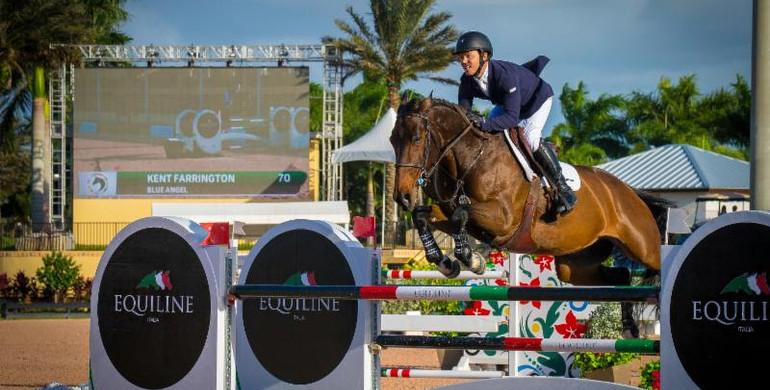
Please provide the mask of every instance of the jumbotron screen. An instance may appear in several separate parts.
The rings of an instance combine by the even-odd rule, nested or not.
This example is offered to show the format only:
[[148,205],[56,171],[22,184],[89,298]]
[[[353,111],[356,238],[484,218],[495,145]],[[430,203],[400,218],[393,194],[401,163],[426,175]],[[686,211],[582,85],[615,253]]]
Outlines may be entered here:
[[74,185],[76,198],[199,197],[271,197],[308,198],[309,142],[309,72],[307,67],[238,68],[98,68],[76,69],[74,80]]

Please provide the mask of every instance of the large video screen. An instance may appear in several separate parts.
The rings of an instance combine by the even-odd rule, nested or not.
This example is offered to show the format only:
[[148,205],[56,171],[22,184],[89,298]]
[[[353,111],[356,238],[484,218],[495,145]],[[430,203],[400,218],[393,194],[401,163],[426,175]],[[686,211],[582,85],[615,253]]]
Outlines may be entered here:
[[307,67],[238,68],[90,68],[75,70],[74,103],[74,186],[76,198],[167,197],[271,197],[308,198],[309,132],[309,73]]

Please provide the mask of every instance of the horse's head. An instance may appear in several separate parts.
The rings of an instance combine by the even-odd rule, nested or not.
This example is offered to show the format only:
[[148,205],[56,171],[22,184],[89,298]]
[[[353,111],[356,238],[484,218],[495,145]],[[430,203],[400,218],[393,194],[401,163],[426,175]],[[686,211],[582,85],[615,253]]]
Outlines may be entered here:
[[452,105],[441,101],[435,103],[431,96],[421,101],[404,101],[399,108],[397,120],[391,135],[390,140],[396,155],[396,176],[393,196],[395,201],[407,210],[412,210],[417,200],[417,190],[421,182],[429,179],[437,165],[451,146],[445,144],[447,139],[452,136],[442,132],[449,131],[462,130],[464,126],[469,124],[458,111],[452,109]]
[[429,116],[433,98],[429,97],[420,102],[413,100],[402,101],[398,111],[398,117],[392,132],[390,140],[396,155],[396,176],[393,196],[395,201],[403,208],[407,210],[412,210],[417,200],[418,179],[422,178],[427,168],[430,138],[429,130],[430,122]]

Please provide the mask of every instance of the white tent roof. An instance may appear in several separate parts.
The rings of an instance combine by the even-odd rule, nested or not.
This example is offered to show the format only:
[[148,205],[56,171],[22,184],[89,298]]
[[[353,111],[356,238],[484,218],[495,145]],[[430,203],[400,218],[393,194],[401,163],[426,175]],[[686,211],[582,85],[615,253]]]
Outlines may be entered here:
[[395,153],[390,143],[389,138],[396,121],[397,115],[393,108],[389,108],[388,110],[372,129],[355,141],[347,145],[332,152],[332,156],[331,160],[333,164],[337,164],[350,161],[374,161],[395,163]]

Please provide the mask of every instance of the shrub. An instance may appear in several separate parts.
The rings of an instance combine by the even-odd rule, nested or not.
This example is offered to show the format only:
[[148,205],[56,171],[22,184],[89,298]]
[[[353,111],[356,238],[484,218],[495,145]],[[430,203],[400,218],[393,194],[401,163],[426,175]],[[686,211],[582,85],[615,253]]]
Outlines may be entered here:
[[89,301],[91,296],[92,286],[92,279],[79,276],[72,288],[73,290],[73,299],[76,301]]
[[641,376],[640,387],[646,389],[653,389],[660,390],[660,360],[656,360],[648,363],[644,366],[641,372]]
[[[460,302],[456,301],[411,301],[395,300],[393,301],[383,301],[381,304],[381,312],[384,314],[404,314],[408,311],[419,311],[423,314],[461,314]],[[434,279],[412,280],[407,279],[405,280],[388,280],[387,284],[410,285],[462,285],[464,281],[460,280]],[[407,270],[436,270],[434,265],[423,259],[423,260],[411,262],[405,265],[402,269]]]
[[64,300],[69,289],[75,285],[79,276],[80,270],[80,265],[76,264],[70,256],[63,255],[60,251],[53,251],[42,258],[43,266],[37,269],[36,273],[38,281],[44,285],[46,291],[50,294],[52,293],[55,302],[60,302]]
[[0,276],[0,298],[9,298],[10,288],[10,286],[7,275],[6,273],[1,273]]
[[15,238],[8,236],[0,236],[0,250],[7,251],[11,251],[15,250]]
[[586,375],[596,370],[604,369],[623,364],[638,358],[640,354],[632,353],[604,353],[582,352],[580,353],[576,353],[573,365],[577,366],[580,370],[582,375]]
[[37,284],[35,278],[28,278],[24,272],[20,270],[16,274],[13,281],[9,282],[9,297],[11,297],[18,300],[25,301],[31,300],[37,298]]
[[[586,337],[593,339],[617,339],[622,337],[622,325],[620,304],[615,302],[609,302],[600,304],[597,308],[589,317],[587,324],[587,328]],[[578,367],[583,375],[586,375],[593,371],[607,368],[626,363],[639,357],[639,354],[633,353],[604,353],[580,352],[575,354],[575,358],[573,364]]]
[[607,302],[599,305],[593,313],[589,317],[587,324],[587,328],[586,337],[594,339],[617,339],[622,337],[622,317],[620,303],[614,302]]

